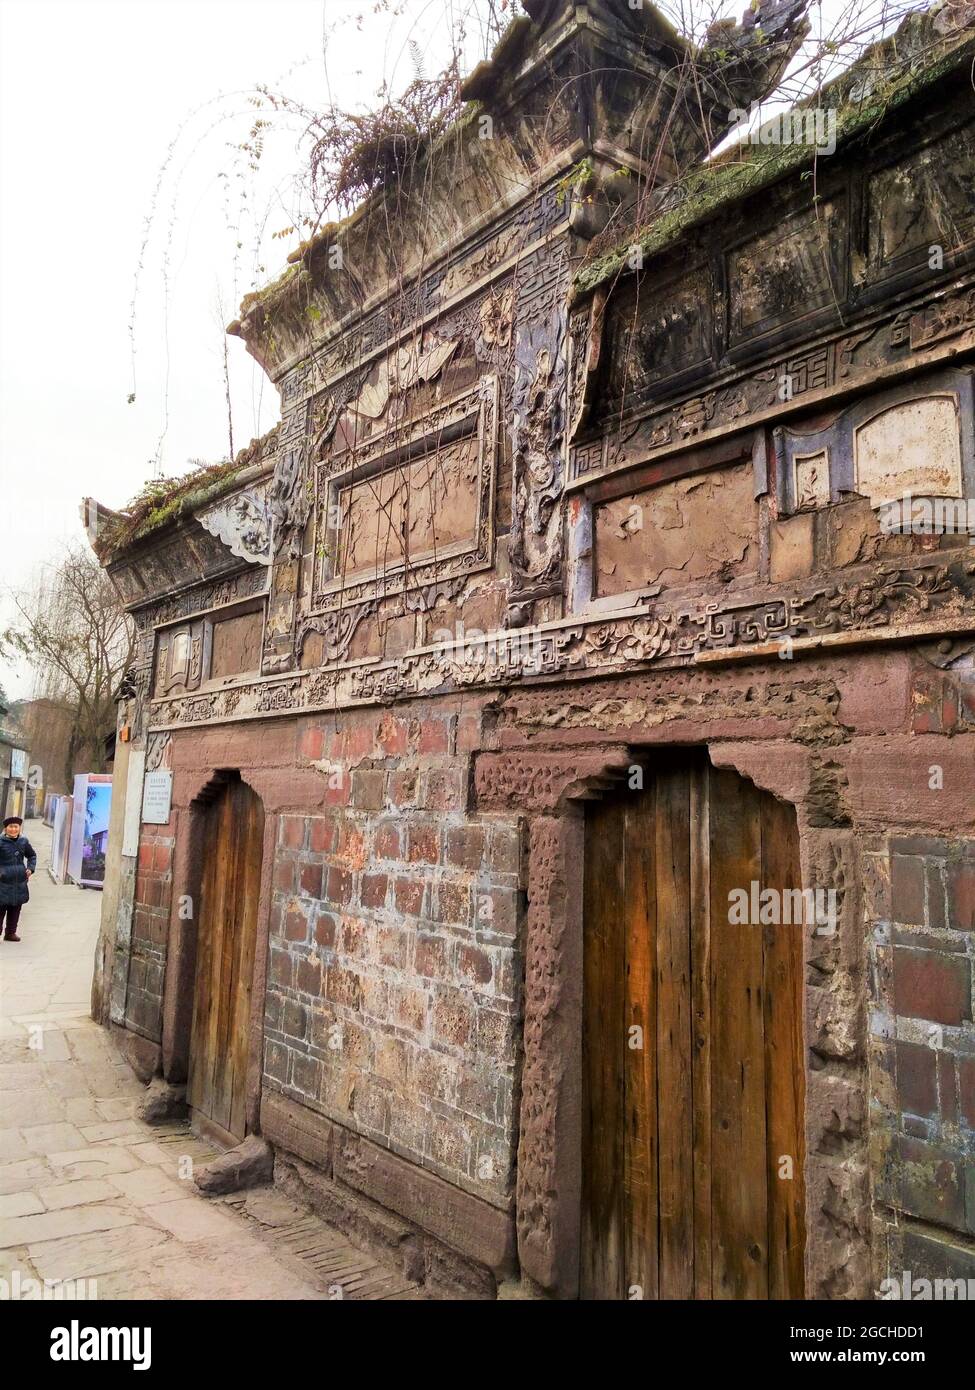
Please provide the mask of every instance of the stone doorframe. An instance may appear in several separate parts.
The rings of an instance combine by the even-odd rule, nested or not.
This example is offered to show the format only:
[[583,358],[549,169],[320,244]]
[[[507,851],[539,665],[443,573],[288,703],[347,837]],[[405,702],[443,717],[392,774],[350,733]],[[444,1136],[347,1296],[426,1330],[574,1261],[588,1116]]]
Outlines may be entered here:
[[[257,779],[235,769],[221,769],[200,774],[177,815],[173,864],[173,889],[164,985],[162,1024],[162,1073],[168,1082],[183,1085],[188,1078],[195,986],[198,922],[194,911],[201,898],[205,812],[231,776],[237,775],[261,800],[264,811],[264,834],[248,1040],[248,1068],[245,1109],[247,1133],[259,1132],[263,1051],[264,1015],[273,870],[279,815],[269,812]],[[186,915],[180,904],[189,904],[192,915]]]
[[[524,1049],[516,1187],[517,1247],[522,1272],[552,1296],[578,1298],[582,1180],[583,878],[586,803],[623,782],[630,768],[652,763],[653,747],[627,743],[603,748],[542,751],[524,748],[479,754],[474,768],[476,811],[522,814],[527,818],[528,852],[525,934]],[[819,944],[808,930],[804,935],[806,1131],[806,1298],[870,1297],[870,1211],[866,1121],[866,1045],[860,901],[855,831],[811,824],[806,803],[810,767],[809,750],[797,744],[731,743],[705,739],[658,742],[657,747],[706,747],[713,765],[731,768],[797,808],[803,886],[836,886],[840,905],[836,940]],[[828,955],[837,980],[836,998],[823,999],[824,987],[814,983]]]

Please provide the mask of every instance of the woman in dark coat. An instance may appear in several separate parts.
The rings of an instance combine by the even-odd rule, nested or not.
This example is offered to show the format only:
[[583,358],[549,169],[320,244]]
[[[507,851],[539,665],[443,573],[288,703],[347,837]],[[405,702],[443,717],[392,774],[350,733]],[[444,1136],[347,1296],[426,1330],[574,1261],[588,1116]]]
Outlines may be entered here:
[[21,834],[22,821],[18,816],[6,817],[3,823],[3,834],[0,838],[0,929],[5,928],[3,940],[20,941],[17,929],[22,906],[29,900],[28,880],[36,869],[36,853],[28,840]]

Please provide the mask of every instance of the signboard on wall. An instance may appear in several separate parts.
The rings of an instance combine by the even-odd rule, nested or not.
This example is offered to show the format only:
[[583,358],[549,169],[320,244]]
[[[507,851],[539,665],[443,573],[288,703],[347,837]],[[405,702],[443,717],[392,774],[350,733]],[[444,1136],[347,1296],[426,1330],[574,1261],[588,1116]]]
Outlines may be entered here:
[[144,784],[142,803],[142,822],[150,824],[165,824],[169,822],[171,807],[172,771],[160,769],[146,774]]
[[134,857],[138,855],[140,818],[142,806],[143,780],[145,765],[145,750],[132,749],[129,754],[125,792],[122,848],[121,852],[123,856]]
[[28,766],[28,753],[24,750],[16,748],[11,748],[11,777],[19,780],[27,778]]

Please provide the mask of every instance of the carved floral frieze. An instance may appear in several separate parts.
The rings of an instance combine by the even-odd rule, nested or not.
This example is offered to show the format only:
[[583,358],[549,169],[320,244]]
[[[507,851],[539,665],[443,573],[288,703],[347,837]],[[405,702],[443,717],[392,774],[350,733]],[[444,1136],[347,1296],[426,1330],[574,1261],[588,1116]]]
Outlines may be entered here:
[[[624,673],[657,665],[680,666],[705,655],[746,653],[749,648],[908,626],[915,637],[926,623],[936,632],[957,620],[958,630],[975,630],[975,560],[906,568],[892,566],[837,582],[716,602],[705,597],[675,605],[662,602],[601,617],[496,632],[411,652],[391,661],[367,660],[250,683],[191,697],[162,699],[153,703],[151,721],[155,728],[274,714],[293,714],[317,708],[376,703],[473,687],[493,687],[565,674]],[[333,644],[338,661],[347,647],[348,627],[336,631]]]

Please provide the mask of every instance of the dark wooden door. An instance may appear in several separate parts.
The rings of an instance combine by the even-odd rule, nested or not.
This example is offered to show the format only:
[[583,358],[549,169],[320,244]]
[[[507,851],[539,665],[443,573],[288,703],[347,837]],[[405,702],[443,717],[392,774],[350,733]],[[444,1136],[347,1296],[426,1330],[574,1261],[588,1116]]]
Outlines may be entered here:
[[246,1130],[245,1107],[254,958],[263,847],[264,815],[259,797],[238,778],[229,781],[204,812],[204,824],[194,1000],[188,1087],[188,1099],[196,1115],[235,1139],[243,1139]]
[[803,1130],[802,925],[730,924],[732,890],[801,888],[795,811],[731,771],[713,769],[702,753],[655,764],[642,789],[621,791],[587,807],[585,870],[583,1188],[580,1291],[583,1298],[802,1298],[804,1249]]

